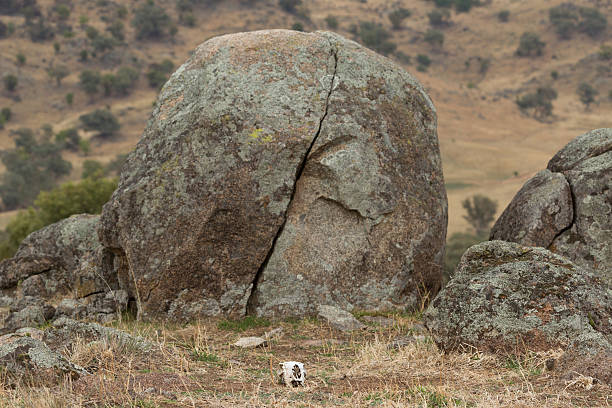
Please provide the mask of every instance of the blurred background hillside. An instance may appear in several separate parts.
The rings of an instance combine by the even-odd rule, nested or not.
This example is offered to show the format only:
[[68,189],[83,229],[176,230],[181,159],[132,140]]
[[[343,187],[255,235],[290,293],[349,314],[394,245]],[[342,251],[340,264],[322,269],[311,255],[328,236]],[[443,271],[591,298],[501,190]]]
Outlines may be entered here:
[[122,161],[137,142],[145,126],[160,87],[197,45],[214,35],[279,27],[303,31],[330,30],[359,42],[395,60],[422,82],[438,109],[438,127],[449,205],[449,237],[455,236],[449,247],[450,253],[485,235],[487,227],[466,219],[466,200],[480,194],[491,200],[470,201],[471,206],[482,205],[496,218],[528,178],[545,167],[552,155],[573,138],[591,129],[611,126],[612,114],[612,0],[392,0],[125,0],[4,0],[0,1],[0,145],[2,151],[0,173],[0,256],[9,256],[20,239],[30,231],[74,212],[97,212],[114,187]]

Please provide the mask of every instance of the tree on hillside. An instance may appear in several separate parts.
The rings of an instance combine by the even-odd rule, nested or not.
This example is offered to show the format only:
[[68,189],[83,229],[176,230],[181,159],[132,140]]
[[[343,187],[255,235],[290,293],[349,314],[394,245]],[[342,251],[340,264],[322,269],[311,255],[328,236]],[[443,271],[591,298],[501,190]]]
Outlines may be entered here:
[[531,32],[526,32],[521,35],[519,46],[516,52],[517,56],[530,56],[532,55],[541,56],[546,43],[540,40],[540,36],[535,33]]
[[497,202],[483,195],[474,195],[473,197],[465,199],[462,203],[463,208],[467,211],[467,214],[462,217],[467,220],[474,229],[479,237],[487,234],[491,223],[493,222],[495,213],[497,209]]
[[301,5],[302,4],[302,0],[279,0],[279,6],[285,11],[289,13],[295,13],[297,9],[297,7]]
[[120,125],[116,117],[109,110],[103,109],[98,109],[86,115],[81,115],[79,118],[85,130],[93,131],[97,131],[99,137],[108,137],[113,135],[120,129]]
[[582,81],[579,85],[576,91],[581,101],[585,106],[588,109],[591,103],[595,102],[595,96],[599,93],[596,89],[588,83]]
[[411,11],[405,8],[400,8],[396,10],[395,10],[390,13],[388,17],[392,24],[393,29],[397,30],[397,29],[401,28],[401,25],[404,19],[405,19],[411,15]]
[[358,34],[362,42],[365,46],[374,50],[384,55],[394,52],[397,46],[394,42],[389,41],[391,34],[381,26],[383,25],[370,22],[360,21],[359,25]]
[[70,74],[70,72],[67,66],[63,65],[54,65],[56,66],[51,66],[47,69],[47,73],[50,78],[55,80],[58,87],[61,85],[61,81]]
[[98,92],[98,88],[101,83],[101,76],[99,72],[88,70],[84,70],[86,71],[82,71],[79,77],[80,81],[79,86],[91,97]]
[[133,18],[131,22],[136,31],[136,37],[139,39],[156,39],[164,37],[171,25],[171,20],[164,10],[164,9],[156,5],[153,0],[149,0],[135,10]]

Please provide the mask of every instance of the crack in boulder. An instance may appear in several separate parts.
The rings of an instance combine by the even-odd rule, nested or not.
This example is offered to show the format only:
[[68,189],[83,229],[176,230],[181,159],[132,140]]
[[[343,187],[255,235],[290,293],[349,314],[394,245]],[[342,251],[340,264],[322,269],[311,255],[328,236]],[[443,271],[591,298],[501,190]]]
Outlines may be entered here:
[[263,262],[256,273],[251,287],[251,291],[246,306],[246,314],[252,314],[255,312],[256,296],[258,284],[265,269],[271,257],[275,250],[278,239],[282,234],[287,221],[289,209],[294,199],[297,186],[304,170],[311,152],[321,132],[323,123],[328,113],[329,101],[334,88],[336,78],[338,63],[338,51],[333,44],[330,44],[331,48],[331,55],[334,59],[334,64],[330,88],[327,95],[325,103],[324,112],[319,122],[319,126],[297,169],[289,201],[285,213],[283,221],[276,234],[273,239],[272,244]]

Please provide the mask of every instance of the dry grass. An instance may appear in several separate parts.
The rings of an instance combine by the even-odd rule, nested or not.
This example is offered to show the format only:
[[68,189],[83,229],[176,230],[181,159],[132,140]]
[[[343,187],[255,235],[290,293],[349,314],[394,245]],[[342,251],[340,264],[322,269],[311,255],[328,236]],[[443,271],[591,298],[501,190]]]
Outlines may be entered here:
[[[0,390],[1,407],[185,407],[248,407],[271,406],[311,407],[334,406],[361,407],[540,407],[609,406],[610,388],[593,382],[591,378],[580,376],[568,380],[559,373],[546,370],[546,361],[561,356],[557,349],[546,353],[523,353],[521,357],[491,355],[472,348],[449,354],[442,353],[427,335],[397,350],[387,346],[394,340],[419,330],[418,321],[413,316],[394,315],[392,328],[369,324],[366,330],[350,334],[340,333],[315,320],[275,322],[266,327],[219,329],[219,321],[206,321],[182,327],[165,324],[148,324],[130,321],[115,324],[120,328],[151,340],[155,347],[145,354],[130,346],[106,340],[89,343],[79,340],[62,352],[72,361],[86,368],[93,374],[73,382],[69,381],[51,388],[35,388],[24,386],[14,389],[4,386]],[[276,383],[277,363],[288,360],[303,361],[308,372],[306,388],[289,388]],[[282,327],[284,333],[263,348],[244,350],[229,346],[239,337],[262,334],[276,327]]]

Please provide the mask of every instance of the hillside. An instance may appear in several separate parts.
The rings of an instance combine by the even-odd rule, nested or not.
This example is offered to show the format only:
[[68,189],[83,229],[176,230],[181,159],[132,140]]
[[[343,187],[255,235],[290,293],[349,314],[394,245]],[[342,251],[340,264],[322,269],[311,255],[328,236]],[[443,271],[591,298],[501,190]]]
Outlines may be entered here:
[[[142,1],[116,2],[104,0],[38,0],[45,22],[58,31],[53,39],[32,42],[23,15],[0,15],[0,22],[14,26],[14,32],[0,40],[0,76],[15,75],[19,81],[15,91],[0,89],[0,108],[9,106],[13,115],[0,132],[0,149],[13,148],[11,131],[25,127],[38,130],[45,124],[51,124],[54,133],[79,125],[79,116],[108,106],[122,124],[119,134],[109,139],[94,137],[95,133],[80,131],[80,136],[91,141],[91,150],[86,157],[82,151],[64,151],[62,156],[73,164],[71,174],[62,179],[79,180],[84,160],[97,160],[105,164],[133,148],[144,129],[158,90],[149,85],[145,75],[151,64],[170,58],[176,69],[199,43],[218,34],[270,28],[289,28],[299,21],[306,31],[328,28],[327,16],[334,16],[339,24],[334,30],[349,38],[356,38],[354,26],[365,20],[380,23],[391,35],[389,40],[397,45],[396,53],[390,55],[421,81],[428,90],[438,110],[439,135],[449,202],[449,233],[466,230],[468,225],[462,217],[461,201],[477,193],[484,194],[498,201],[498,213],[502,211],[521,185],[538,170],[544,168],[549,158],[572,138],[591,129],[610,126],[612,74],[609,62],[598,55],[602,45],[611,43],[612,27],[593,37],[578,31],[569,39],[560,39],[549,21],[549,8],[562,4],[561,0],[524,2],[511,0],[490,1],[465,13],[450,12],[450,23],[438,29],[445,35],[442,47],[424,41],[424,34],[431,28],[428,14],[436,8],[432,1],[339,0],[334,2],[319,0],[306,1],[294,14],[282,10],[276,0],[240,1],[193,1],[191,14],[195,20],[193,28],[179,22],[175,36],[137,40],[135,30],[130,23]],[[83,70],[114,72],[121,66],[131,66],[140,72],[140,77],[128,94],[104,96],[102,91],[90,97],[79,87],[79,76]],[[540,121],[517,108],[516,98],[543,86],[550,86],[558,92],[551,115]],[[93,57],[86,27],[93,27],[108,37],[107,26],[116,21],[123,22],[125,39]],[[546,43],[541,56],[520,57],[515,54],[521,34],[532,30]],[[576,89],[581,82],[587,82],[600,92],[588,109],[580,102]],[[611,1],[580,0],[573,4],[595,8],[612,20]],[[397,30],[391,27],[389,13],[402,7],[412,11]],[[65,65],[70,73],[58,85],[46,72],[47,68]],[[433,62],[425,72],[417,67],[417,54],[427,54]],[[180,18],[173,2],[164,7],[174,25]],[[57,4],[66,4],[70,11],[63,21],[56,9]],[[13,211],[0,215],[0,228],[13,215]],[[509,10],[508,22],[500,22],[498,12]],[[72,34],[62,35],[56,27],[71,27]],[[19,53],[27,57],[24,65],[15,64]],[[70,106],[65,99],[69,92],[75,96]],[[90,56],[83,62],[81,55],[85,48]]]

